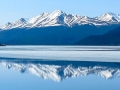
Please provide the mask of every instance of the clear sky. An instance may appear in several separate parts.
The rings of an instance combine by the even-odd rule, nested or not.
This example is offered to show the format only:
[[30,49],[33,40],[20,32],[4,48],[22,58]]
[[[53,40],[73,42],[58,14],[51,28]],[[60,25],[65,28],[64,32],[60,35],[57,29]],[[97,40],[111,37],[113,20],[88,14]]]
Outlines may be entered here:
[[43,12],[51,12],[55,10],[61,10],[67,13],[71,14],[84,15],[92,17],[98,16],[105,13],[106,12],[111,12],[116,14],[120,14],[120,0],[0,0],[0,25],[2,25],[8,22],[12,22],[16,21],[21,18],[30,18],[40,14]]

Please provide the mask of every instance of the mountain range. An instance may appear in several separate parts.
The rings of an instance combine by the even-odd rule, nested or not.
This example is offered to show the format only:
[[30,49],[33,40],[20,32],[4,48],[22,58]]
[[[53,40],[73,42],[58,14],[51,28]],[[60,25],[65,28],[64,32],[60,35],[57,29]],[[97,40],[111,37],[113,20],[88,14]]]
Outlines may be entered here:
[[21,72],[22,73],[28,73],[28,72],[44,79],[49,79],[59,82],[67,78],[71,78],[81,76],[81,77],[84,76],[91,75],[91,74],[100,76],[106,79],[110,79],[118,77],[120,77],[120,67],[119,63],[100,62],[86,62],[82,61],[84,62],[68,61],[51,61],[53,62],[47,61],[1,61],[0,63],[4,66],[9,69],[13,69]]
[[2,43],[12,45],[73,45],[77,42],[91,35],[102,35],[106,33],[110,30],[114,29],[120,26],[120,15],[118,14],[110,13],[106,13],[100,16],[92,18],[87,16],[80,16],[73,14],[68,14],[60,10],[56,10],[52,12],[45,12],[39,15],[29,19],[30,18],[22,18],[17,21],[12,23],[10,22],[9,22],[2,26],[0,26],[0,43]]

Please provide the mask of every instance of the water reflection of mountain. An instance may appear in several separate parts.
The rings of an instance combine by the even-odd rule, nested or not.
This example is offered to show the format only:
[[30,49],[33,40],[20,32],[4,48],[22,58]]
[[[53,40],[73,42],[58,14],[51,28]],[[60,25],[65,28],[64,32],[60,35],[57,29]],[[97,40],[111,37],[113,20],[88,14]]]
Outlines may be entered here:
[[87,76],[85,75],[94,74],[100,76],[106,79],[108,79],[116,77],[120,77],[120,63],[115,63],[109,62],[111,63],[105,62],[91,62],[77,61],[79,62],[75,61],[1,61],[2,65],[6,66],[9,69],[14,69],[20,71],[22,73],[28,72],[40,77],[42,77],[44,79],[51,79],[55,81],[59,81],[58,82],[68,77]]

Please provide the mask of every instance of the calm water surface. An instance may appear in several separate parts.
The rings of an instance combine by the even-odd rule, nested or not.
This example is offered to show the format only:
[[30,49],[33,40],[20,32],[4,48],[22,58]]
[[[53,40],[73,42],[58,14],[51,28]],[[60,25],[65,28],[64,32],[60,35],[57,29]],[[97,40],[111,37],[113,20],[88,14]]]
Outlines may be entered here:
[[0,90],[52,90],[102,90],[120,90],[120,84],[119,86],[120,80],[120,51],[120,47],[109,47],[85,46],[34,46],[7,46],[5,47],[0,47],[0,71],[1,75],[0,80]]

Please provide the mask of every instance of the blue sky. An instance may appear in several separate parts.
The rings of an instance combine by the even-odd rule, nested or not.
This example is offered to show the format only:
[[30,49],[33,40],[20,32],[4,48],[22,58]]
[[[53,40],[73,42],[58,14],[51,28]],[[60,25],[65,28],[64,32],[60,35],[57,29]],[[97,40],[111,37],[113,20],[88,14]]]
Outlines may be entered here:
[[120,4],[119,6],[120,0],[45,0],[47,1],[43,0],[1,0],[0,3],[0,25],[2,25],[8,22],[13,22],[21,18],[30,18],[37,15],[41,14],[43,12],[51,12],[55,10],[61,10],[67,13],[77,14],[80,15],[84,15],[88,16],[93,17],[103,14],[106,12],[112,12],[116,14],[120,14]]

